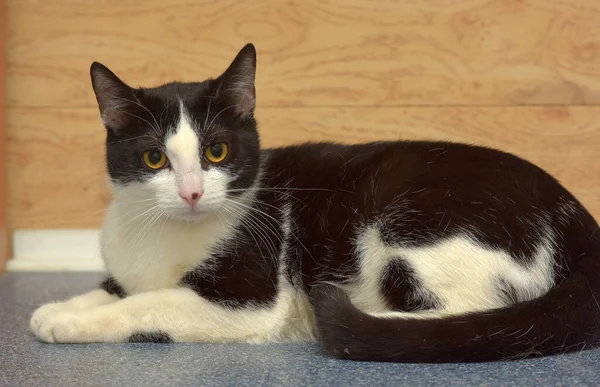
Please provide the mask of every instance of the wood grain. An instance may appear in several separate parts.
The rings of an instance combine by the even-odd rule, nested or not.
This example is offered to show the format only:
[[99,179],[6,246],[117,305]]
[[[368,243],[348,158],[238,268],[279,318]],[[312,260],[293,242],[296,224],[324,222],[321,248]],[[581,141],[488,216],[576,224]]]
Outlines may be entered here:
[[[488,145],[518,154],[538,164],[559,178],[589,209],[596,217],[600,219],[600,147],[600,107],[492,107],[482,108],[428,107],[390,108],[355,107],[351,108],[262,108],[257,111],[264,146],[275,146],[311,140],[340,140],[348,143],[388,139],[440,139]],[[104,134],[96,108],[52,109],[26,108],[11,108],[9,112],[8,143],[9,223],[12,228],[66,228],[99,227],[105,207],[110,199],[104,172],[103,148]]]
[[5,5],[4,0],[0,0],[0,274],[4,273],[6,266],[6,262],[8,258],[7,235],[7,211],[6,192],[7,188],[5,151],[6,153],[6,115],[5,111],[6,97],[6,72],[5,43],[6,39],[5,22]]
[[7,133],[8,227],[14,229],[98,227],[110,196],[104,170],[104,137],[89,80],[89,66],[94,59],[103,62],[133,86],[150,86],[174,80],[195,81],[219,75],[246,41],[254,42],[258,50],[258,116],[264,146],[275,146],[311,140],[341,140],[349,143],[391,139],[440,139],[488,145],[509,151],[533,161],[555,175],[600,219],[600,46],[600,0],[285,0],[170,0],[7,0]]
[[132,85],[152,85],[174,80],[199,80],[220,74],[246,41],[255,42],[259,52],[259,72],[257,84],[260,106],[330,106],[479,105],[600,104],[600,2],[596,0],[381,0],[307,0],[283,1],[261,0],[148,1],[124,0],[8,0],[8,103],[10,107],[93,107],[94,101],[89,84],[88,68],[94,59],[105,63]]

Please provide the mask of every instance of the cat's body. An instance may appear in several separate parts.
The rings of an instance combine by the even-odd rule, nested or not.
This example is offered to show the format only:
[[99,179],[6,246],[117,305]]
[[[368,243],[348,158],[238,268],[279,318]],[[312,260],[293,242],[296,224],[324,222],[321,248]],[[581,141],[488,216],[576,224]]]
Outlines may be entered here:
[[[73,300],[40,308],[32,318],[31,327],[40,339],[51,342],[191,341],[204,342],[259,342],[320,339],[329,352],[343,358],[390,361],[471,361],[513,358],[578,349],[598,343],[600,307],[595,298],[600,292],[600,237],[597,224],[573,196],[542,170],[512,155],[485,148],[438,142],[385,142],[359,145],[311,144],[260,151],[252,113],[254,106],[254,49],[248,45],[222,77],[199,84],[172,84],[160,88],[131,91],[103,67],[92,68],[92,78],[108,134],[107,157],[115,197],[103,225],[102,252],[111,277],[97,290]],[[156,147],[167,156],[169,164],[147,163],[150,169],[140,167],[140,157]],[[206,150],[216,144],[217,157]],[[158,153],[147,157],[160,161]]]

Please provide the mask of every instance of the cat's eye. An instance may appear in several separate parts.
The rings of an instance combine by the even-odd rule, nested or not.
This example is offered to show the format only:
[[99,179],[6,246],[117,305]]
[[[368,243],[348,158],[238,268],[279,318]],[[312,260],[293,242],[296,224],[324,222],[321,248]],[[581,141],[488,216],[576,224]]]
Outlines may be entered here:
[[229,146],[225,143],[214,143],[209,146],[205,151],[205,155],[208,160],[213,163],[218,163],[224,160],[229,152]]
[[166,166],[168,160],[166,155],[162,152],[157,150],[153,150],[151,151],[147,151],[143,154],[143,158],[144,162],[149,168],[154,169],[160,169]]

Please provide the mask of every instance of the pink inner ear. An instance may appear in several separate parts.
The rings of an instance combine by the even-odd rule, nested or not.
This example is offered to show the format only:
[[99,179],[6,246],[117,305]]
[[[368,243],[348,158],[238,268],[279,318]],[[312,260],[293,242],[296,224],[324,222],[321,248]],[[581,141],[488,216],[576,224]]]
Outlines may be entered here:
[[114,118],[111,120],[106,120],[104,121],[106,126],[114,131],[118,134],[123,132],[123,131],[128,125],[129,124],[127,120],[117,119],[118,118]]
[[131,125],[134,121],[134,114],[129,112],[130,108],[126,105],[122,105],[118,106],[114,106],[109,106],[102,112],[101,117],[103,122],[106,127],[111,129],[117,134]]
[[102,120],[105,126],[116,132],[126,128],[136,119],[136,98],[132,90],[107,68],[99,64],[94,64],[91,69],[92,83],[97,99],[101,114]]
[[119,130],[123,129],[129,125],[132,121],[132,117],[124,111],[120,111],[113,108],[105,110],[102,115],[102,119],[105,125],[115,130]]
[[254,96],[247,95],[243,95],[239,100],[238,106],[237,108],[238,112],[244,115],[248,114],[254,109],[255,105],[255,100]]
[[254,47],[248,43],[239,53],[226,71],[221,76],[222,81],[217,90],[217,95],[220,92],[236,106],[236,111],[240,114],[245,116],[252,113],[255,106],[256,93],[255,86],[256,56]]

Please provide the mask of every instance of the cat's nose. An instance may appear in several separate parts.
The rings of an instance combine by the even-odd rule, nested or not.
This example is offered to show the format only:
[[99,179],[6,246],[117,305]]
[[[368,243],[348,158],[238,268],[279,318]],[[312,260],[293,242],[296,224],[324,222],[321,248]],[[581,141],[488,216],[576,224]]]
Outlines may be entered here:
[[204,192],[198,191],[194,192],[179,192],[179,196],[191,206],[194,207],[200,199],[203,193]]

